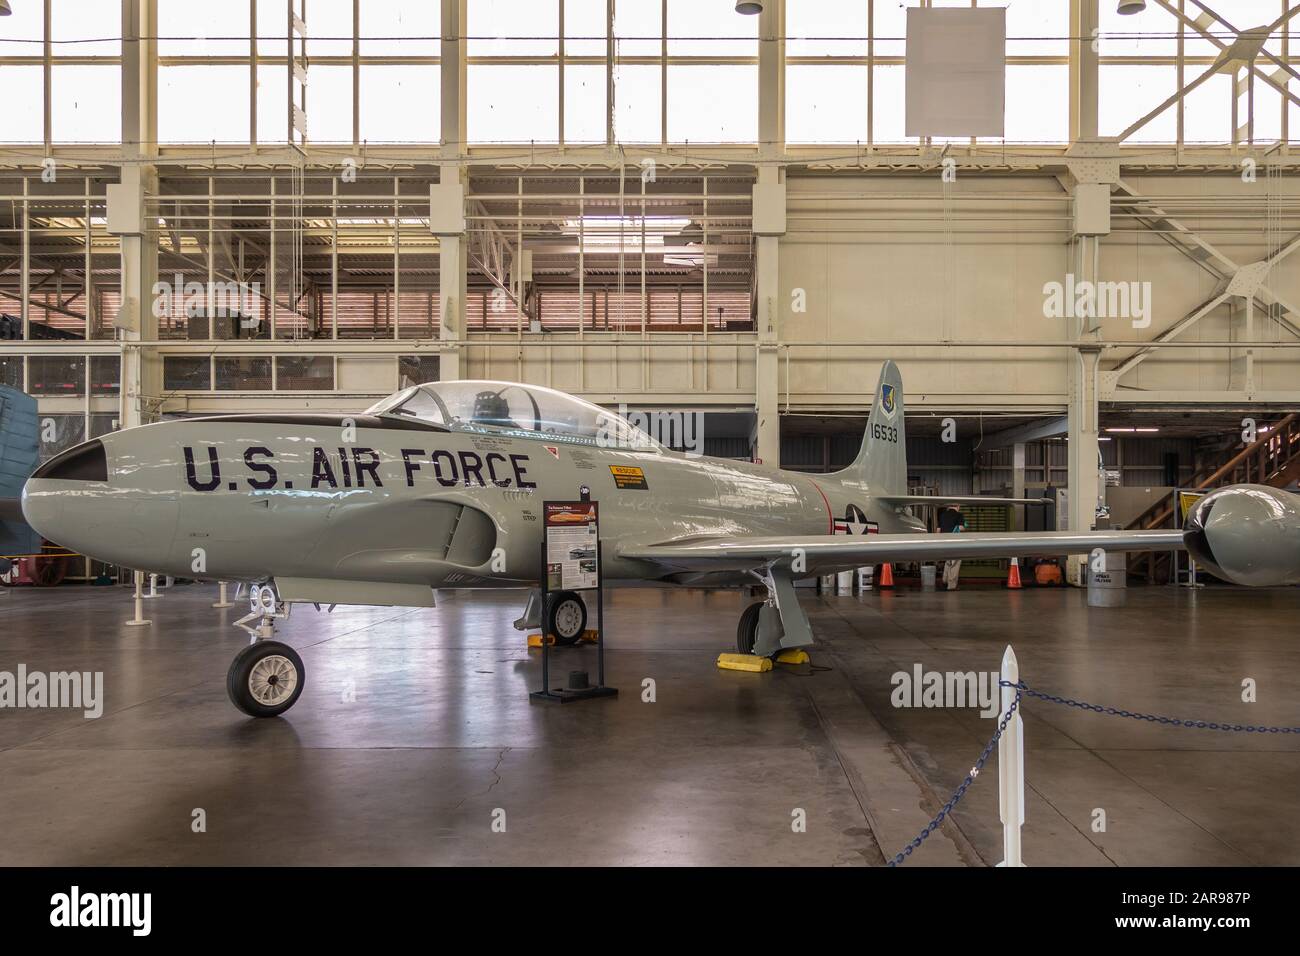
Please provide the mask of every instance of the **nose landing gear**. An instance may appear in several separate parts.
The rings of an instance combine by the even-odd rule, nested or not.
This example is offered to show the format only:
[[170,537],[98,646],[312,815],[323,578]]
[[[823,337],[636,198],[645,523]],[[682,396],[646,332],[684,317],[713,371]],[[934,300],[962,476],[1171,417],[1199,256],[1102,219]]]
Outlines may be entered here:
[[289,645],[273,640],[275,621],[289,618],[289,606],[279,600],[272,584],[253,585],[249,592],[251,608],[250,613],[234,623],[250,634],[251,642],[233,660],[227,674],[227,692],[233,704],[243,712],[254,717],[275,717],[287,711],[301,695],[305,681],[305,670],[300,655]]

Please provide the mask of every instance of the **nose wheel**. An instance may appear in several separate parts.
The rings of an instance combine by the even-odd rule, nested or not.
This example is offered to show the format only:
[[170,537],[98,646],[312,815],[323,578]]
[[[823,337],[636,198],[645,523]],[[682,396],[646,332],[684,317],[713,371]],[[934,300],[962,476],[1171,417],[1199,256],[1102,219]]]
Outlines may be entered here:
[[301,658],[292,647],[272,639],[276,621],[289,618],[290,606],[281,601],[272,583],[254,584],[249,590],[250,612],[234,623],[249,634],[251,642],[232,662],[227,675],[227,694],[238,709],[252,717],[275,717],[287,711],[299,698],[305,682],[305,672]]
[[275,717],[288,710],[298,699],[304,686],[305,672],[301,658],[292,647],[277,641],[259,641],[248,646],[236,656],[228,671],[227,688],[229,697],[237,708],[252,717]]

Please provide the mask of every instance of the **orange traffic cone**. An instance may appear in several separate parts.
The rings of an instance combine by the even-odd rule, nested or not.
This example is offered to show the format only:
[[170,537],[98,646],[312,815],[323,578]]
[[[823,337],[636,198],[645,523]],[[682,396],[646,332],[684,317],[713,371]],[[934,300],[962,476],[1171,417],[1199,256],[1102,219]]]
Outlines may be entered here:
[[1008,589],[1021,589],[1022,586],[1018,561],[1018,557],[1012,557],[1009,570],[1009,573],[1006,585]]
[[892,571],[892,567],[890,563],[884,563],[882,566],[878,587],[882,589],[893,589],[894,583]]

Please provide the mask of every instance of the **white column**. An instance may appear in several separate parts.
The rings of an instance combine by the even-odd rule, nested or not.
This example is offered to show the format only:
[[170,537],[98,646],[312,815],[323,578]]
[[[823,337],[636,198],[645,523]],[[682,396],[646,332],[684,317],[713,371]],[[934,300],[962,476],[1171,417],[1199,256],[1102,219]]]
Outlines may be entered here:
[[[140,208],[140,219],[145,225],[142,234],[120,236],[121,308],[117,322],[122,342],[157,340],[158,323],[152,311],[153,286],[157,279],[157,233],[145,210],[145,197],[158,191],[155,167],[143,161],[157,154],[156,115],[157,20],[155,0],[122,0],[121,133],[124,155],[129,161],[120,168],[120,180]],[[154,351],[124,346],[122,358],[120,425],[125,428],[146,422],[146,397],[161,395],[161,363]]]
[[[779,382],[780,358],[779,234],[773,233],[755,236],[755,284],[758,343],[756,354],[755,399],[756,422],[753,440],[754,456],[769,465],[780,466]],[[781,157],[784,147],[784,0],[766,3],[759,22],[759,125],[760,157],[771,162]],[[779,182],[778,166],[761,164],[756,175],[760,184]]]
[[1071,37],[1070,52],[1070,128],[1072,140],[1090,140],[1098,137],[1098,79],[1099,53],[1093,50],[1094,37],[1099,26],[1098,0],[1070,0]]
[[[441,84],[441,158],[440,175],[447,181],[454,176],[467,185],[468,177],[462,164],[466,141],[465,50],[464,34],[467,21],[467,0],[442,0]],[[439,338],[445,342],[462,342],[465,335],[465,300],[467,292],[467,272],[466,237],[462,236],[439,236]],[[446,380],[460,379],[465,375],[463,346],[448,346],[441,352],[440,377]]]
[[[1012,471],[1013,497],[1022,498],[1026,496],[1025,479],[1025,442],[1016,442],[1013,446],[1013,466]],[[1013,513],[1014,530],[1025,530],[1025,507],[1017,507],[1012,509]]]
[[1097,381],[1099,350],[1084,347],[1074,351],[1069,360],[1069,406],[1068,411],[1069,531],[1088,531],[1094,528],[1097,500],[1100,492],[1099,471],[1099,443]]
[[780,467],[779,381],[780,367],[778,342],[780,323],[779,313],[778,238],[774,236],[757,236],[755,257],[758,339],[756,354],[755,399],[756,419],[754,441],[754,456],[767,464]]

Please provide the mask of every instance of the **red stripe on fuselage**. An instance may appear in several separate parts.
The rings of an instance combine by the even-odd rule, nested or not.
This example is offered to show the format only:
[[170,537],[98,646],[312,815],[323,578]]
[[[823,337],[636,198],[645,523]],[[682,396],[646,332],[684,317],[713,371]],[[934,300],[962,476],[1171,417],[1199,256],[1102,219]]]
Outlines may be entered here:
[[834,518],[829,501],[823,491],[815,480],[809,478],[809,480],[814,486],[821,496],[826,506],[828,515],[828,533],[834,535]]

